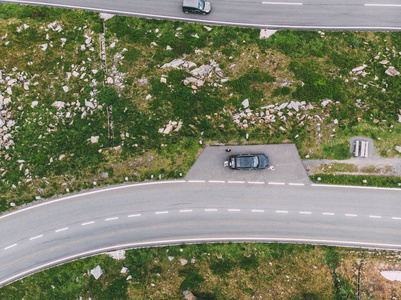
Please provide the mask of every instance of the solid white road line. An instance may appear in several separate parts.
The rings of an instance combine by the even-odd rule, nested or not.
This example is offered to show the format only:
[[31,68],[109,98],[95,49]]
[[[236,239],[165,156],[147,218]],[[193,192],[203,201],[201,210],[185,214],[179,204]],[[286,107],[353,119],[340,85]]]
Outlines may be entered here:
[[253,213],[264,213],[264,210],[258,210],[255,209],[251,210]]
[[268,182],[268,184],[273,185],[285,185],[285,183],[281,182]]
[[155,214],[168,214],[168,211],[158,211],[160,212],[155,212]]
[[229,212],[238,212],[242,210],[239,209],[228,209]]
[[228,181],[229,184],[241,184],[245,183],[245,181]]
[[89,225],[95,223],[95,221],[89,221],[91,222],[87,222],[80,224],[83,226]]
[[275,212],[277,213],[286,214],[289,212],[287,211],[282,211],[278,210],[278,211]]
[[355,214],[345,214],[346,217],[357,217],[357,215]]
[[55,233],[65,231],[69,229],[68,227],[64,227],[66,228],[62,228],[54,231],[57,232]]
[[210,180],[207,182],[212,183],[225,183],[225,181],[214,180]]
[[128,215],[129,218],[134,217],[138,217],[142,215],[140,214],[134,214],[132,215]]
[[265,182],[258,182],[250,181],[247,183],[252,184],[265,184]]
[[43,235],[40,235],[33,237],[29,239],[30,241],[43,237]]
[[16,246],[17,246],[17,244],[13,244],[9,246],[4,248],[4,250],[7,250]]
[[401,9],[401,4],[365,4],[365,6],[372,7],[400,7]]
[[380,216],[372,215],[369,215],[369,218],[375,218],[379,219],[383,217]]
[[218,210],[216,209],[204,209],[205,212],[215,212]]
[[194,211],[192,209],[188,209],[186,210],[179,210],[180,213],[185,213]]
[[301,211],[298,213],[303,214],[312,214],[312,212],[305,211]]
[[108,218],[103,221],[109,221],[116,220],[120,217],[110,217],[112,218]]
[[331,216],[335,215],[335,213],[325,212],[323,212],[322,215],[331,215]]
[[282,2],[262,2],[262,4],[277,5],[303,5],[302,3],[298,3]]

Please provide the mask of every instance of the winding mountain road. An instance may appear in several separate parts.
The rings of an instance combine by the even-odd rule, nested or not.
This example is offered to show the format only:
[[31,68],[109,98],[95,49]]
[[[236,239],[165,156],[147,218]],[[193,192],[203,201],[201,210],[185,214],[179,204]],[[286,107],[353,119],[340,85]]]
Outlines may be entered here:
[[25,4],[55,6],[76,9],[92,10],[124,15],[178,20],[220,25],[227,25],[277,29],[311,29],[334,30],[401,30],[401,0],[293,0],[289,1],[277,0],[270,1],[258,0],[245,0],[241,1],[235,0],[211,0],[212,6],[212,11],[208,16],[189,15],[182,13],[181,0],[120,0],[116,1],[96,0],[43,0],[37,1],[19,0],[2,0],[1,2],[11,2]]

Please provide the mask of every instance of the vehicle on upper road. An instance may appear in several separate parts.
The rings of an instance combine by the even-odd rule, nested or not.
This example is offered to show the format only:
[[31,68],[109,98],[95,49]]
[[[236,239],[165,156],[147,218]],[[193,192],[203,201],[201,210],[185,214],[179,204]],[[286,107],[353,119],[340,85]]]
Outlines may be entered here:
[[205,15],[211,12],[211,3],[203,0],[183,0],[183,12],[186,13],[199,13]]
[[224,162],[224,166],[226,166],[232,169],[240,170],[245,169],[264,169],[268,167],[269,165],[269,161],[268,157],[264,154],[241,154],[237,155],[233,155],[229,157],[227,161]]

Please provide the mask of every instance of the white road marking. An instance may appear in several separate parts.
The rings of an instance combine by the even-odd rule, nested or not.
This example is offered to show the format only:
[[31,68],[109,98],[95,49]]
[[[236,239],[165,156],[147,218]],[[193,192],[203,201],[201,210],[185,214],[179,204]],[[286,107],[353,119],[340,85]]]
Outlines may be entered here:
[[155,212],[155,214],[168,214],[168,211],[158,211],[160,212]]
[[245,181],[228,181],[229,184],[241,184],[245,183]]
[[[347,30],[351,29],[356,30],[375,30],[380,31],[397,30],[401,30],[401,27],[390,26],[386,27],[374,26],[370,27],[368,26],[306,26],[302,25],[298,26],[292,25],[265,24],[251,23],[246,23],[230,22],[214,20],[209,20],[203,19],[201,22],[214,25],[224,25],[244,27],[272,28],[281,29],[315,29],[318,27],[322,30],[327,30],[325,29],[334,30]],[[18,0],[18,3],[27,4],[35,4],[45,6],[56,7],[60,7],[74,9],[91,10],[95,10],[98,12],[103,12],[113,14],[122,14],[132,16],[139,16],[151,18],[159,18],[172,20],[189,21],[193,22],[195,20],[191,18],[176,17],[172,17],[164,15],[159,15],[153,14],[132,12],[120,10],[104,9],[90,7],[69,5],[55,4],[48,3],[36,1]],[[2,0],[2,2],[13,2],[16,0]],[[156,182],[152,183],[146,183],[149,184],[155,184],[166,183],[164,182]],[[176,183],[181,182],[186,182],[184,181],[178,181],[172,181]],[[124,188],[123,186],[118,188]],[[82,196],[82,194],[78,196]]]
[[69,229],[68,227],[64,227],[66,228],[62,228],[54,231],[57,232],[55,233],[65,231]]
[[268,182],[268,184],[273,185],[285,185],[285,183],[281,182]]
[[29,239],[30,241],[43,237],[43,235],[40,235],[33,237]]
[[253,209],[252,212],[255,213],[264,213],[264,210],[259,210]]
[[298,3],[282,2],[262,2],[262,4],[277,5],[303,5],[302,3]]
[[238,212],[241,210],[239,209],[228,209],[229,212]]
[[179,210],[180,213],[192,212],[194,210],[190,209],[186,209],[188,210]]
[[288,183],[288,185],[293,186],[303,186],[306,184],[302,183]]
[[191,183],[205,183],[205,180],[189,180],[186,182]]
[[286,214],[289,212],[287,211],[278,211],[280,210],[276,211],[276,213]]
[[401,4],[365,4],[365,6],[376,7],[401,7]]
[[392,217],[393,220],[401,220],[401,217]]
[[258,182],[250,181],[247,183],[252,184],[265,184],[265,182]]
[[324,215],[331,215],[331,216],[335,215],[335,213],[325,212],[321,213]]
[[355,214],[345,214],[346,217],[357,217],[357,215]]
[[91,222],[87,222],[80,224],[83,226],[89,225],[95,223],[95,221],[89,221]]
[[7,250],[16,246],[17,246],[17,244],[13,244],[9,246],[4,248],[4,250]]
[[204,209],[205,212],[215,212],[218,210],[216,209]]
[[305,211],[301,211],[298,213],[303,214],[312,214],[312,212]]
[[112,218],[108,218],[103,221],[109,221],[116,220],[120,217],[110,217]]
[[140,214],[134,214],[132,215],[128,215],[129,218],[134,217],[138,217],[142,215]]
[[225,181],[214,180],[210,180],[207,182],[212,183],[225,183]]
[[371,215],[368,216],[371,218],[379,218],[377,219],[383,218],[381,216]]

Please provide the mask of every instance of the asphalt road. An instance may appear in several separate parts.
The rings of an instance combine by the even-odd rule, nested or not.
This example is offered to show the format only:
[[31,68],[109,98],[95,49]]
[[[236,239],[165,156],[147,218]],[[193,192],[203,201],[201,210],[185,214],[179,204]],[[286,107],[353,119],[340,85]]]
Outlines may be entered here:
[[181,7],[182,0],[120,0],[116,1],[96,0],[67,0],[13,1],[5,0],[0,2],[11,2],[29,4],[67,7],[75,9],[79,8],[125,15],[193,21],[211,24],[244,26],[277,29],[289,28],[298,29],[315,29],[338,30],[348,29],[353,30],[401,30],[401,0],[293,0],[289,1],[277,0],[270,1],[258,0],[246,0],[242,1],[234,0],[209,0],[212,4],[212,11],[208,16],[196,15],[188,15],[183,13]]
[[0,286],[41,270],[73,259],[116,249],[158,245],[220,241],[271,241],[353,246],[373,248],[401,249],[401,190],[352,188],[268,183],[197,181],[183,181],[137,184],[98,190],[49,201],[0,217]]

